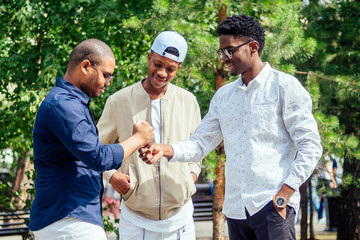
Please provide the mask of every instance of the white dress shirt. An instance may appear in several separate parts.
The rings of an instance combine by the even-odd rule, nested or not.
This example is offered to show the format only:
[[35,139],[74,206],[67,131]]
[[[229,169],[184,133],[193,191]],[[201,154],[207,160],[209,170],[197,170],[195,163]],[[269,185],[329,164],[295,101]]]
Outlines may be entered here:
[[235,219],[246,219],[245,207],[251,216],[256,213],[266,205],[280,189],[284,183],[296,190],[288,202],[298,212],[300,199],[299,188],[304,181],[311,175],[322,153],[322,148],[316,122],[312,114],[312,102],[309,94],[295,77],[274,69],[267,63],[255,79],[249,82],[248,86],[244,85],[241,76],[237,80],[222,87],[218,90],[211,101],[208,113],[204,118],[191,138],[187,140],[173,144],[174,156],[170,161],[200,161],[223,140],[226,156],[225,175],[226,179],[223,212],[227,217]]

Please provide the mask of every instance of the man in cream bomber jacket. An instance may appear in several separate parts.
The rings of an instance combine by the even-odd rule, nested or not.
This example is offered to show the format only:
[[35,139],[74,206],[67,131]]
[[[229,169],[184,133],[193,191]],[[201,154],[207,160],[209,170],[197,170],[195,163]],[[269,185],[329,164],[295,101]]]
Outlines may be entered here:
[[[98,123],[99,137],[103,145],[121,141],[132,135],[132,126],[139,119],[148,121],[154,127],[154,142],[159,143],[171,143],[189,138],[193,133],[201,120],[199,106],[194,95],[187,91],[170,83],[179,68],[186,55],[187,49],[187,44],[185,39],[177,33],[172,31],[165,31],[158,35],[148,53],[148,64],[147,77],[136,83],[117,92],[108,98],[102,115]],[[114,170],[104,173],[104,178],[109,181],[113,188],[122,194],[123,200],[121,206],[119,229],[120,239],[195,239],[195,231],[193,217],[193,207],[191,197],[196,191],[194,183],[202,168],[199,163],[169,163],[165,157],[155,165],[146,165],[135,152],[128,161],[124,162],[118,171]]]

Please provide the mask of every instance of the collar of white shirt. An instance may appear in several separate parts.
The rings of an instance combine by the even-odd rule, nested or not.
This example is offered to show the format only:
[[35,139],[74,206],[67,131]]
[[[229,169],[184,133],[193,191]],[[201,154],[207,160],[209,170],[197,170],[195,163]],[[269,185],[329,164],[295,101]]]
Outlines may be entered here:
[[248,86],[247,87],[242,79],[242,76],[240,75],[237,81],[237,87],[241,89],[245,90],[250,87],[254,85],[254,86],[258,85],[262,85],[266,80],[271,70],[271,67],[269,63],[265,62],[264,64],[265,64],[263,68],[255,78],[249,82]]

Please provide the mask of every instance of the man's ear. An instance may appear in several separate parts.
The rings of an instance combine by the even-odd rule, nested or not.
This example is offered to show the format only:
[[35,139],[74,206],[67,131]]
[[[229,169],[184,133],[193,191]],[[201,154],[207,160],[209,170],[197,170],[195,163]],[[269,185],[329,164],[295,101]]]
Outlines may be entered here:
[[89,74],[89,69],[91,66],[91,62],[88,60],[87,59],[83,60],[80,64],[81,72],[85,75]]
[[254,53],[258,51],[259,47],[259,43],[257,41],[253,41],[249,43],[251,53]]
[[150,52],[148,52],[148,60],[147,58],[148,62],[151,58],[152,56],[152,53]]

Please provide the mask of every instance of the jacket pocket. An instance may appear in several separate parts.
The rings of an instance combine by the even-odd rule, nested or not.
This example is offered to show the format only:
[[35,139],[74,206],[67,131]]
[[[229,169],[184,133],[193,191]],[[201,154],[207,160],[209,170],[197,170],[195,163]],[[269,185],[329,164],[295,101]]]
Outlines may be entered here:
[[131,196],[132,194],[135,190],[136,189],[138,188],[138,182],[136,178],[132,177],[133,175],[134,174],[130,174],[130,188],[128,192],[124,195],[122,195],[122,196],[124,200],[128,200]]

